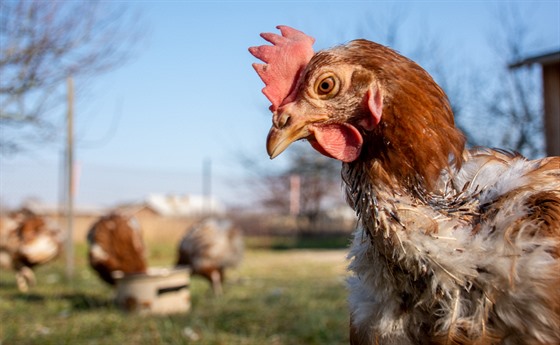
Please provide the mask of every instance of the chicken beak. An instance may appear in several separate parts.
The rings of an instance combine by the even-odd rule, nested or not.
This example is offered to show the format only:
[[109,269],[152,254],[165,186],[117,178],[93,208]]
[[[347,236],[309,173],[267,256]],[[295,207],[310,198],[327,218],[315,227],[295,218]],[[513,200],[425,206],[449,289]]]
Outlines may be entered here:
[[306,112],[293,102],[280,107],[274,112],[272,120],[273,124],[267,136],[267,151],[271,159],[275,158],[294,142],[300,139],[306,138],[310,134],[307,128],[309,121],[308,117],[304,115]]
[[273,124],[267,136],[267,152],[272,160],[279,155],[294,142],[298,140],[308,138],[313,135],[309,128],[310,125],[326,121],[329,118],[324,114],[311,111],[305,102],[299,102],[295,101],[282,106],[275,111],[272,120]]
[[288,147],[294,142],[305,137],[304,130],[299,130],[292,128],[284,128],[280,129],[272,127],[269,132],[267,138],[267,151],[271,159],[273,159],[279,155]]

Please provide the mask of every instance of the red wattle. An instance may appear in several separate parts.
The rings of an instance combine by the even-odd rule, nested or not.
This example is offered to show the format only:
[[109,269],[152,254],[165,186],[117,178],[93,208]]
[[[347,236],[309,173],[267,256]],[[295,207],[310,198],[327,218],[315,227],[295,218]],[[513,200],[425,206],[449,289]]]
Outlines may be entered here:
[[319,152],[329,157],[345,162],[350,162],[355,160],[359,157],[363,143],[363,139],[360,133],[354,126],[347,124],[336,124],[319,125],[310,125],[309,128],[315,138],[310,140],[311,145]]

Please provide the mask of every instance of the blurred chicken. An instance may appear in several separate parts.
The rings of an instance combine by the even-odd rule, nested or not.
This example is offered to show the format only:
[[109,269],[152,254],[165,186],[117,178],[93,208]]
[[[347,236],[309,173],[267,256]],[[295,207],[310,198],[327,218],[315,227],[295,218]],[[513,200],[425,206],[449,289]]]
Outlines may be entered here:
[[210,281],[214,294],[219,295],[223,294],[223,285],[225,278],[225,269],[236,266],[241,262],[244,249],[243,239],[241,230],[235,226],[228,220],[209,218],[196,224],[188,230],[179,244],[177,265],[185,265],[190,266],[193,274],[197,274],[202,276]]
[[273,44],[249,48],[252,54],[268,64],[253,64],[266,85],[263,92],[272,103],[273,123],[267,139],[267,151],[273,159],[296,140],[305,139],[320,153],[342,161],[342,174],[348,202],[355,210],[362,228],[357,231],[349,254],[352,276],[350,280],[351,344],[560,344],[560,156],[531,161],[512,152],[481,148],[466,150],[464,135],[456,128],[448,99],[442,90],[419,65],[384,46],[365,40],[355,40],[345,45],[314,53],[312,49],[313,38],[286,26],[279,26],[282,36],[269,33],[260,35]]
[[114,285],[116,276],[129,274],[142,273],[146,273],[147,268],[146,255],[146,250],[143,242],[140,225],[134,217],[116,213],[112,213],[101,218],[92,226],[87,235],[87,239],[89,246],[88,256],[90,265],[106,283]]
[[32,270],[34,266],[46,263],[52,260],[58,256],[61,250],[61,238],[59,230],[43,218],[27,210],[15,213],[9,216],[4,216],[0,217],[0,266],[4,269],[12,269],[16,271],[16,279],[17,285],[20,291],[24,292],[28,291],[30,286],[35,285],[36,281],[35,276]]

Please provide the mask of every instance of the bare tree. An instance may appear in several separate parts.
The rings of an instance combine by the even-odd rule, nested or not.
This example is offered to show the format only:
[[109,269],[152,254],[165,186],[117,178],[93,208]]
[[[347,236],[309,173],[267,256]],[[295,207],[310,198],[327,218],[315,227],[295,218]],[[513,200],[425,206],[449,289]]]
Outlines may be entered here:
[[84,80],[117,67],[128,60],[140,34],[137,18],[124,7],[98,1],[43,1],[39,0],[27,1],[0,1],[0,85],[0,152],[5,155],[15,153],[27,148],[32,143],[44,143],[55,135],[60,116],[54,110],[64,101],[61,95],[64,80],[71,75],[75,78]]
[[372,37],[373,40],[379,43],[395,48],[402,44],[402,24],[405,22],[408,15],[408,9],[400,3],[396,3],[384,8],[384,11],[380,12],[378,10],[366,13],[366,20],[362,23],[358,29],[359,35],[366,37]]
[[311,228],[317,223],[326,206],[334,206],[331,204],[343,201],[340,179],[340,162],[335,160],[321,155],[317,155],[309,145],[297,145],[290,153],[290,164],[283,176],[297,176],[300,181],[300,201],[299,216],[304,218]]
[[297,214],[291,214],[301,219],[300,225],[308,230],[312,230],[327,207],[344,204],[340,180],[340,162],[321,155],[317,155],[309,145],[296,145],[284,153],[289,156],[287,167],[277,171],[272,171],[267,167],[260,166],[252,157],[239,154],[240,161],[249,171],[253,176],[250,181],[250,187],[260,205],[274,213],[287,215],[294,211],[291,207],[291,195],[293,186],[290,181],[294,176],[299,180],[298,207]]
[[493,84],[495,90],[486,93],[483,98],[484,113],[488,114],[499,127],[506,129],[495,139],[496,135],[488,136],[489,140],[485,144],[503,147],[520,152],[529,157],[535,157],[544,154],[542,118],[543,108],[541,97],[542,91],[538,71],[535,67],[529,67],[517,69],[507,68],[510,64],[527,57],[527,47],[533,46],[531,27],[526,19],[530,13],[523,12],[519,6],[501,6],[497,14],[500,32],[492,35],[492,45],[496,53],[500,73],[496,75],[498,82]]

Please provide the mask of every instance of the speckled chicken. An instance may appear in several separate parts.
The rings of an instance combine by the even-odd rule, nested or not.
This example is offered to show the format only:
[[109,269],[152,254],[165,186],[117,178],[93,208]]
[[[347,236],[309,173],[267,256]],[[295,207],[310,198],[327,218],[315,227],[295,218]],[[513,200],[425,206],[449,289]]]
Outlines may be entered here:
[[225,269],[237,266],[242,261],[244,248],[243,238],[241,230],[230,221],[225,219],[208,218],[197,223],[188,229],[184,236],[181,240],[178,249],[178,254],[177,265],[185,265],[190,267],[193,274],[199,274],[210,281],[214,294],[219,295],[223,294],[223,284],[225,277]]
[[320,153],[342,161],[342,175],[348,202],[355,210],[360,224],[350,249],[349,307],[350,307],[350,344],[560,344],[560,157],[529,160],[516,153],[488,148],[466,149],[464,135],[456,128],[448,98],[427,72],[414,62],[387,47],[362,39],[316,53],[312,50],[313,38],[287,26],[279,26],[282,35],[267,33],[260,35],[273,44],[249,48],[251,54],[267,63],[253,65],[266,86],[262,91],[272,103],[273,123],[267,138],[267,151],[273,159],[296,140],[305,139]]
[[26,210],[9,215],[0,217],[0,266],[4,269],[12,269],[16,271],[16,280],[19,291],[27,292],[31,286],[36,285],[36,280],[35,275],[32,269],[34,266],[44,264],[54,259],[60,254],[62,245],[62,237],[60,232],[53,222],[48,221],[43,217]]

